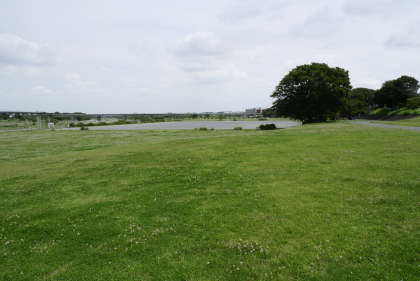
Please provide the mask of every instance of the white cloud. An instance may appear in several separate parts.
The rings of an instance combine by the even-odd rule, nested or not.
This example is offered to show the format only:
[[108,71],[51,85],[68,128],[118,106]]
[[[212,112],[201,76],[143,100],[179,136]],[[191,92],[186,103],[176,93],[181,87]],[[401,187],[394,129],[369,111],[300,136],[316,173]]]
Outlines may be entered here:
[[78,80],[80,79],[80,75],[76,73],[68,73],[70,74],[66,74],[65,77],[66,79],[73,80]]
[[186,36],[181,39],[177,40],[173,46],[169,48],[169,51],[180,57],[192,58],[191,57],[197,58],[198,57],[217,57],[226,55],[230,52],[226,45],[222,42],[221,38],[217,36],[211,32],[198,32],[194,34],[190,34]]
[[268,81],[268,80],[256,77],[255,77],[251,79],[250,80],[254,86],[273,86],[274,89],[275,83]]
[[241,71],[237,69],[232,65],[223,65],[223,66],[217,69],[212,70],[208,70],[198,71],[194,74],[196,78],[200,79],[209,80],[218,80],[237,79],[241,79],[249,77],[245,71]]
[[130,77],[124,76],[120,78],[119,77],[118,81],[123,82],[130,82],[134,81],[134,79]]
[[354,84],[357,85],[362,85],[367,87],[380,88],[382,84],[381,82],[371,78],[367,79],[362,79],[356,80]]
[[18,65],[5,64],[1,64],[0,62],[0,74],[15,74],[13,73],[22,74],[33,74],[40,73],[40,68],[38,67],[30,66],[26,65],[22,65],[16,66]]
[[38,93],[47,94],[58,93],[55,91],[53,91],[44,87],[45,86],[37,86],[33,87],[30,91],[30,92],[34,92]]
[[70,84],[66,84],[65,87],[66,88],[70,89],[75,88],[80,88],[88,85],[92,85],[97,83],[96,81],[90,80],[81,80],[81,78],[79,74],[75,73],[68,73],[70,74],[66,74],[64,77],[69,80]]
[[19,37],[13,34],[4,33],[6,34],[0,34],[0,63],[11,65],[26,65],[39,66],[55,64],[61,60],[60,56],[49,46],[47,44],[43,44],[32,42],[26,41]]
[[157,90],[152,88],[142,87],[144,88],[139,88],[134,91],[139,92],[155,93],[159,91]]
[[237,24],[243,21],[263,15],[271,17],[285,10],[289,5],[289,1],[255,0],[235,0],[229,2],[226,9],[223,13],[218,16],[218,18],[222,23]]

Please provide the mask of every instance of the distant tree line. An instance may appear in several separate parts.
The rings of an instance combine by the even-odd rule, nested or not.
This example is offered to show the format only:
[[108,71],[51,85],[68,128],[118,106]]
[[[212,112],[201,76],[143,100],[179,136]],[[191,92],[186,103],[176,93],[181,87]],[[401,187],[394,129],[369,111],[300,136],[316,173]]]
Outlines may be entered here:
[[[312,64],[298,66],[290,71],[280,82],[271,95],[275,100],[271,109],[266,114],[274,112],[279,116],[285,116],[305,122],[314,122],[324,121],[342,116],[350,117],[358,113],[366,113],[369,109],[373,109],[377,107],[385,107],[393,109],[405,107],[408,99],[416,98],[420,97],[419,92],[420,87],[419,81],[412,77],[404,75],[394,80],[385,81],[380,89],[375,90],[366,88],[352,88],[347,70],[338,67],[332,68],[326,64],[320,63],[312,63]],[[417,103],[411,102],[412,106]]]

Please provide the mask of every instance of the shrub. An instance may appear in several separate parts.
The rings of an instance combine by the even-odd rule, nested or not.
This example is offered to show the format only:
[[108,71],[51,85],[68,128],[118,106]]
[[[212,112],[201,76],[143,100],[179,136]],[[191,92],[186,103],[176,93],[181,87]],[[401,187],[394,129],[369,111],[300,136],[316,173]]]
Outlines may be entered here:
[[238,121],[237,118],[233,118],[232,121]]
[[52,128],[51,131],[55,131],[55,128]]
[[117,120],[116,122],[112,122],[117,125],[120,124]]
[[203,130],[208,130],[208,128],[206,127],[201,127],[198,129]]
[[243,129],[242,126],[238,126],[240,127],[235,127],[234,130],[242,130]]
[[275,130],[276,128],[275,124],[261,124],[258,128],[258,129],[263,130]]
[[214,130],[214,128],[210,129],[213,130]]
[[95,124],[91,122],[86,125],[92,126],[96,125]]
[[69,127],[74,127],[75,126],[74,122],[70,122],[69,125]]
[[82,130],[89,130],[89,128],[83,126],[79,129]]
[[196,130],[198,130],[198,128],[193,128]]
[[419,108],[420,108],[420,97],[414,97],[416,98],[411,98],[407,99],[407,102],[406,109],[414,109],[412,110]]
[[132,124],[132,122],[130,121],[126,121],[126,124]]
[[264,118],[260,118],[259,121],[267,121],[269,119]]

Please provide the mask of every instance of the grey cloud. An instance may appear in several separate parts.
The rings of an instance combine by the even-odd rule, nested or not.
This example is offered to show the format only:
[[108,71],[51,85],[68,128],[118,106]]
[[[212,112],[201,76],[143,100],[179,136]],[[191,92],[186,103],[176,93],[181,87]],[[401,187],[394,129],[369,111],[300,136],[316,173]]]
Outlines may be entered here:
[[415,22],[417,23],[413,24],[409,27],[407,29],[396,32],[387,39],[384,44],[387,47],[394,47],[398,48],[405,47],[420,47],[420,30],[417,28],[420,24],[420,22]]
[[30,65],[37,66],[54,64],[60,60],[60,56],[50,47],[46,44],[41,44],[33,42],[29,42],[24,40],[16,35],[12,34],[4,33],[6,34],[0,34],[0,63],[8,64],[13,65]]
[[297,37],[310,39],[315,41],[320,40],[325,41],[325,38],[331,37],[335,34],[341,29],[344,19],[341,17],[333,16],[325,6],[324,8],[315,12],[311,15],[306,18],[302,24],[295,25],[291,28],[290,33],[292,37]]
[[345,2],[342,8],[342,12],[349,15],[358,16],[370,16],[374,15],[383,16],[390,16],[394,14],[405,13],[409,13],[413,8],[417,6],[419,2],[416,0],[390,0],[386,1],[380,0],[349,0]]

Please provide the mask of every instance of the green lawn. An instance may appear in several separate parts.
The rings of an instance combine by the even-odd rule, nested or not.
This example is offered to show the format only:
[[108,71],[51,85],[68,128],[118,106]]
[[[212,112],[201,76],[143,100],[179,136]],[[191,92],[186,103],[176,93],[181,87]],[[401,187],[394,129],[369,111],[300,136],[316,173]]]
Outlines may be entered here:
[[420,117],[415,117],[409,119],[397,121],[373,121],[369,120],[369,122],[374,123],[388,124],[391,125],[405,126],[420,127]]
[[0,280],[265,280],[417,280],[420,275],[420,132],[331,123],[318,125],[309,125],[274,131],[243,130],[187,131],[33,131],[1,132],[0,138]]

